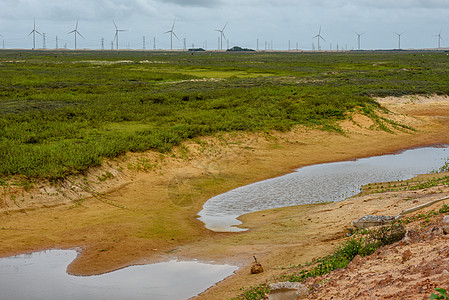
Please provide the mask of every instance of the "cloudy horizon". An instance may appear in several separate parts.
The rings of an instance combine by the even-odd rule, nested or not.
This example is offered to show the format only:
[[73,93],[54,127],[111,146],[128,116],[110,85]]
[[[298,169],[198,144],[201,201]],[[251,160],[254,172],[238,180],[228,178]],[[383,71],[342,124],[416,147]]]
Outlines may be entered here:
[[[264,50],[266,44],[277,50],[287,50],[290,40],[290,48],[308,50],[317,47],[317,40],[312,38],[318,33],[320,26],[323,39],[320,43],[322,50],[342,48],[357,49],[357,36],[355,32],[364,33],[361,37],[361,49],[391,49],[398,48],[398,37],[395,33],[404,33],[401,37],[401,49],[437,48],[438,44],[438,35],[441,30],[441,47],[449,47],[449,21],[445,20],[449,13],[449,0],[400,0],[396,1],[376,0],[306,0],[302,1],[286,0],[135,0],[128,1],[118,0],[99,0],[95,1],[79,0],[75,2],[67,0],[0,0],[1,7],[0,16],[0,38],[7,48],[32,48],[33,40],[29,34],[33,28],[33,20],[36,19],[36,30],[46,35],[46,48],[55,48],[58,36],[58,48],[74,49],[74,36],[68,32],[74,30],[78,18],[79,22],[78,30],[84,36],[77,39],[77,48],[100,49],[103,38],[105,49],[110,49],[115,34],[114,19],[120,29],[129,30],[119,33],[120,48],[142,49],[144,35],[146,49],[153,49],[155,40],[157,49],[170,49],[170,34],[165,34],[176,20],[174,31],[179,39],[173,38],[173,49],[184,49],[184,39],[186,47],[207,47],[210,51],[219,48],[218,40],[220,35],[216,30],[222,28],[228,22],[225,33],[231,47],[235,45],[256,49],[259,40],[259,49]],[[36,41],[36,48],[43,48],[43,38],[38,35]],[[228,46],[225,41],[223,47]]]

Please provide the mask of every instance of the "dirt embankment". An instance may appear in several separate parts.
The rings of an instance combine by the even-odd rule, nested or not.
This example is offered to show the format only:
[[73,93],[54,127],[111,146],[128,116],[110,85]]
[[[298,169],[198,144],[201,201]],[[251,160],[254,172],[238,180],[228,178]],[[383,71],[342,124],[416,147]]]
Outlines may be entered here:
[[[306,285],[311,289],[310,299],[429,299],[432,293],[438,294],[435,289],[442,288],[448,290],[449,286],[449,235],[444,234],[442,223],[443,215],[437,217],[424,218],[407,225],[407,232],[405,238],[399,242],[379,249],[372,255],[365,257],[356,256],[347,268],[334,271],[322,277],[306,280]],[[420,214],[426,214],[430,210],[424,209]],[[433,211],[438,210],[436,206]]]
[[[165,260],[175,256],[181,259],[198,259],[236,264],[242,267],[237,273],[197,298],[204,299],[221,299],[239,294],[239,288],[267,280],[283,271],[279,267],[302,263],[314,257],[327,254],[343,236],[352,219],[368,213],[390,214],[392,209],[405,209],[416,204],[409,201],[401,194],[383,198],[354,198],[344,202],[317,206],[305,206],[255,213],[241,218],[250,231],[241,233],[214,233],[209,231],[195,218],[205,201],[210,197],[241,185],[284,174],[304,165],[343,160],[395,152],[403,149],[441,143],[449,143],[448,118],[449,98],[402,98],[381,100],[393,112],[388,117],[419,131],[400,130],[389,125],[393,133],[378,130],[371,120],[356,114],[351,121],[342,122],[346,135],[301,128],[285,133],[257,134],[228,134],[191,141],[167,156],[154,153],[132,154],[105,163],[103,167],[91,172],[86,178],[74,178],[64,183],[53,186],[36,184],[30,191],[24,191],[24,186],[5,186],[0,205],[1,240],[0,256],[4,256],[49,248],[82,248],[82,254],[68,269],[75,274],[98,274],[133,264]],[[249,276],[248,267],[254,254],[259,258],[267,271],[257,276]],[[421,201],[428,199],[424,195],[416,198]]]

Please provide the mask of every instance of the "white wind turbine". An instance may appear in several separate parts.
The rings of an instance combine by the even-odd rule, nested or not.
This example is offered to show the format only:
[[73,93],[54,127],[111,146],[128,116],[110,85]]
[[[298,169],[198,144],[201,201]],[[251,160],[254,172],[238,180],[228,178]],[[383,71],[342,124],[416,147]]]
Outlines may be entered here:
[[435,36],[438,37],[438,49],[442,48],[441,47],[441,43],[442,37],[441,35],[442,29],[441,27],[439,34]]
[[318,44],[318,51],[322,50],[321,49],[320,44],[320,40],[321,38],[324,42],[325,40],[321,35],[321,27],[320,25],[319,32],[316,36],[312,37],[314,38],[312,39],[317,38]]
[[354,32],[358,37],[358,50],[362,49],[361,48],[361,36],[366,33],[362,33],[360,34],[354,31]]
[[116,47],[117,51],[119,47],[119,32],[122,32],[127,31],[129,30],[118,29],[118,28],[114,20],[113,21],[116,31],[114,38],[114,39],[116,42]]
[[74,36],[74,48],[76,51],[77,47],[77,35],[81,36],[84,39],[83,35],[78,31],[78,26],[79,20],[77,20],[75,29],[69,32],[68,34],[72,34],[73,32]]
[[35,37],[36,33],[37,33],[42,36],[42,34],[38,31],[36,29],[35,22],[35,18],[34,20],[34,24],[33,29],[28,36],[31,36],[29,35],[33,34],[33,48],[32,48],[34,51],[35,47]]
[[179,39],[175,33],[174,30],[176,19],[173,23],[171,30],[168,31],[163,34],[171,33],[170,34],[170,47],[171,51],[173,49],[173,45],[172,40],[173,42],[173,36],[175,36],[179,41]]
[[223,37],[226,41],[225,33],[224,35],[224,31],[228,23],[227,21],[226,23],[221,30],[217,29],[214,31],[220,32],[220,50],[224,49],[223,48]]
[[401,34],[394,32],[398,37],[398,49],[401,50],[401,36],[406,32],[399,33]]

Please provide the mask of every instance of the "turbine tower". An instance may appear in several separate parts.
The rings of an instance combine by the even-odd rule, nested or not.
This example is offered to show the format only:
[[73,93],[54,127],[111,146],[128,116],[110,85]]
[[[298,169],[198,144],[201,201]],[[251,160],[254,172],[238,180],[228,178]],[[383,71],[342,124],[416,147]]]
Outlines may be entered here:
[[81,36],[84,40],[84,38],[81,33],[77,30],[78,26],[79,20],[77,20],[75,29],[69,32],[68,34],[72,34],[73,32],[74,36],[74,48],[76,51],[77,47],[77,35]]
[[320,45],[320,40],[321,38],[324,42],[325,40],[321,35],[321,27],[320,25],[319,32],[316,36],[312,37],[314,38],[312,39],[317,38],[318,50],[319,51],[321,50]]
[[362,49],[361,48],[361,36],[366,33],[362,33],[360,34],[356,32],[354,32],[358,37],[358,50]]
[[170,34],[170,48],[172,51],[173,47],[173,43],[172,45],[173,37],[174,35],[179,41],[179,39],[175,33],[174,30],[174,28],[176,20],[173,23],[171,30],[168,31],[163,34],[171,33]]
[[399,34],[395,32],[394,32],[398,37],[398,49],[401,50],[401,36],[406,32],[403,32]]
[[36,33],[37,33],[42,36],[42,34],[38,31],[36,29],[35,22],[35,18],[34,20],[34,24],[33,29],[28,36],[31,36],[29,35],[33,34],[33,48],[32,48],[34,51],[35,47],[35,37]]
[[115,34],[114,39],[116,42],[116,48],[118,51],[119,43],[119,32],[122,32],[127,31],[129,30],[118,29],[118,28],[114,20],[113,21],[114,25],[116,29],[116,33]]
[[220,50],[224,49],[223,48],[223,37],[224,37],[226,41],[226,38],[224,32],[225,29],[228,23],[227,21],[226,23],[221,30],[217,29],[214,31],[220,32]]
[[440,45],[442,39],[441,32],[442,32],[442,28],[441,27],[439,34],[435,36],[438,37],[438,49],[442,48],[441,47],[441,43]]

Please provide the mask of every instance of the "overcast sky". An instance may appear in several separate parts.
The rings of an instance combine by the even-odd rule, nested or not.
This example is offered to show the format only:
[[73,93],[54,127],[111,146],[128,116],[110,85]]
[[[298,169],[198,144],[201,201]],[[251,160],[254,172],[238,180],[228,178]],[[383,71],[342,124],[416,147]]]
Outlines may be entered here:
[[[256,49],[259,39],[259,49],[265,49],[265,44],[270,45],[276,50],[288,50],[289,40],[291,49],[298,48],[308,50],[317,45],[317,40],[313,38],[322,27],[321,35],[324,39],[320,43],[323,50],[340,48],[357,49],[357,35],[353,32],[364,33],[361,37],[361,49],[387,49],[398,48],[398,37],[394,33],[404,33],[401,37],[401,48],[436,48],[438,44],[438,35],[441,29],[441,47],[449,47],[449,0],[125,0],[0,0],[0,41],[4,41],[5,48],[33,48],[33,37],[27,35],[33,30],[33,19],[36,18],[36,30],[46,35],[46,48],[56,48],[56,35],[59,41],[58,46],[72,49],[74,45],[73,35],[68,35],[74,28],[79,18],[78,30],[86,39],[78,38],[78,48],[100,49],[103,37],[106,50],[110,48],[115,34],[114,19],[120,29],[127,29],[119,34],[120,48],[142,49],[144,35],[147,49],[153,49],[155,40],[157,49],[170,49],[170,34],[165,34],[176,20],[174,31],[180,40],[173,38],[173,48],[183,49],[185,38],[187,47],[206,47],[210,50],[217,49],[219,34],[215,29],[220,29],[228,22],[224,32],[231,46],[237,45]],[[36,42],[37,49],[43,47],[43,38],[38,35]],[[225,41],[223,47],[228,46]]]

